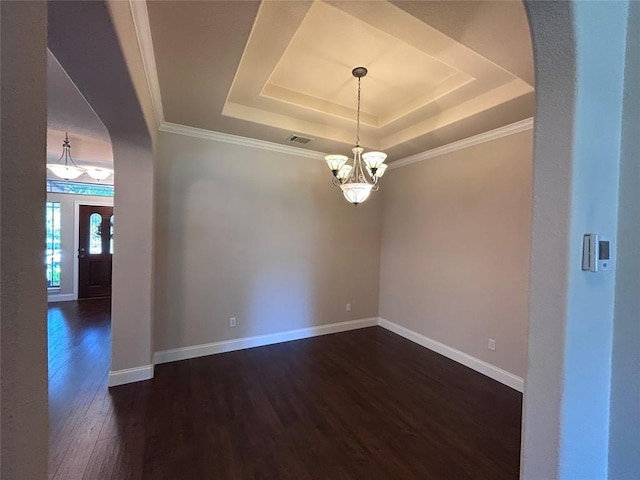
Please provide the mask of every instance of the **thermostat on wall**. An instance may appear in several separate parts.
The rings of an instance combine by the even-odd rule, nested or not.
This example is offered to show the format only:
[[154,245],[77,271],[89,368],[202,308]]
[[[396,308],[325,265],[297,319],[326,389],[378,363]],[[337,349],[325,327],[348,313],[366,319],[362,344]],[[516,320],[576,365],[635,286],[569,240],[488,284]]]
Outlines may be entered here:
[[613,261],[610,242],[597,234],[585,234],[583,238],[583,247],[582,270],[586,271],[597,272],[601,270],[608,270],[612,267]]

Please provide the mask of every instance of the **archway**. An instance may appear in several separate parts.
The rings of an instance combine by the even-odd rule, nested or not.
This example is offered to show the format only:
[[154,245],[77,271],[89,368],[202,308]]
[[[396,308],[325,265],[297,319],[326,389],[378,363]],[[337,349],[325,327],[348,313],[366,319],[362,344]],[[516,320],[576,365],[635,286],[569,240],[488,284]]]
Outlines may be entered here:
[[[632,21],[628,22],[629,2],[527,2],[535,48],[538,98],[535,152],[534,223],[529,364],[525,394],[522,478],[586,478],[604,478],[626,459],[628,468],[637,468],[637,456],[621,455],[622,461],[614,458],[621,448],[615,440],[625,431],[615,410],[610,417],[610,403],[618,399],[619,375],[630,367],[617,362],[618,352],[634,353],[618,336],[618,326],[629,325],[633,319],[633,296],[639,284],[637,263],[621,264],[620,259],[639,260],[631,240],[638,229],[638,209],[625,176],[618,189],[618,175],[634,165],[630,158],[640,136],[630,117],[637,114],[637,94],[623,94],[638,77],[638,63],[627,54],[627,86],[623,82],[626,47],[638,53],[638,2],[631,2]],[[2,165],[1,176],[2,234],[1,255],[2,478],[46,478],[46,358],[41,349],[46,343],[46,330],[42,322],[46,299],[38,280],[44,277],[41,254],[44,232],[39,219],[43,198],[45,134],[46,3],[2,2]],[[99,56],[122,59],[115,37],[93,38],[92,22],[109,21],[104,4],[80,3],[82,22],[61,15],[68,5],[55,2],[49,5],[56,21],[49,24],[56,32],[52,48],[103,120],[112,137],[122,195],[115,203],[130,220],[118,219],[123,251],[115,273],[123,291],[113,293],[123,301],[122,310],[114,304],[114,319],[135,326],[129,338],[117,340],[123,345],[136,344],[136,358],[124,358],[117,368],[134,368],[150,364],[153,223],[151,143],[124,64],[90,72],[86,65],[98,66],[103,60],[94,57],[86,45],[71,49],[87,39],[106,47]],[[579,269],[582,233],[601,232],[618,244],[618,276],[588,276]],[[632,396],[637,389],[639,375],[629,377]],[[135,271],[128,271],[127,265],[143,265]],[[145,285],[145,292],[126,288]],[[620,153],[621,131],[624,148]]]
[[112,384],[152,377],[152,327],[153,243],[153,166],[151,137],[111,20],[107,4],[92,2],[51,2],[48,6],[48,46],[105,125],[111,138],[116,174],[114,178],[115,190],[114,209],[117,220],[117,245],[113,260],[112,321],[112,361],[111,372],[121,372],[110,378]]
[[598,233],[618,246],[618,258],[638,261],[637,247],[632,247],[626,232],[617,228],[629,220],[638,228],[637,209],[618,210],[620,164],[630,161],[630,152],[621,152],[622,122],[632,120],[623,113],[624,88],[632,89],[631,82],[624,80],[628,24],[637,30],[637,23],[627,22],[629,4],[625,2],[548,2],[526,1],[533,40],[537,90],[537,105],[534,150],[534,194],[530,305],[529,363],[525,386],[521,478],[607,478],[614,470],[614,432],[610,428],[611,382],[617,372],[611,368],[614,324],[632,322],[629,312],[618,311],[618,306],[636,300],[620,289],[637,289],[640,284],[637,272],[620,275],[627,268],[618,263],[619,270],[595,273],[582,271],[582,236],[587,233]]

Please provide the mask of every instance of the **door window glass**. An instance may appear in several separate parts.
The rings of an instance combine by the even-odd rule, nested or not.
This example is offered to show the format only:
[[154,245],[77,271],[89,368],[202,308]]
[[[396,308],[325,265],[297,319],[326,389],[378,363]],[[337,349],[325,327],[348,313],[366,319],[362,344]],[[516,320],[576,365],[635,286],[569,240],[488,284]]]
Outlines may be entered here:
[[97,213],[92,213],[90,216],[90,227],[89,250],[89,254],[102,254],[102,216]]
[[109,185],[90,183],[75,182],[69,181],[47,180],[47,192],[56,193],[63,193],[81,195],[103,196],[110,197],[114,197],[114,189],[113,185]]

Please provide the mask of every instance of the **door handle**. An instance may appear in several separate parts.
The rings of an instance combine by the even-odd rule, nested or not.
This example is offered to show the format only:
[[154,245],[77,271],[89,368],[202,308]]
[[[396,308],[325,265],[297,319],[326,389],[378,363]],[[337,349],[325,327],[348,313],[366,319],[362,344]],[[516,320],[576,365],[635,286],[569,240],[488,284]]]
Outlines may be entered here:
[[85,258],[85,248],[82,247],[78,249],[78,258],[82,259]]

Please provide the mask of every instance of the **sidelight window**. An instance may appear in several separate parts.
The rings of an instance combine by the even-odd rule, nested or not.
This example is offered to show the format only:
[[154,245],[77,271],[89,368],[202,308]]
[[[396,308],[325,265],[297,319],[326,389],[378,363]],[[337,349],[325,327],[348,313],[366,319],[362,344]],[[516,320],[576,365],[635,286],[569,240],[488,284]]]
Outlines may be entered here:
[[112,254],[113,254],[113,243],[114,223],[114,215],[112,214],[110,218],[110,240],[109,253]]
[[45,261],[47,285],[48,288],[55,288],[60,287],[61,259],[61,243],[60,239],[61,233],[61,206],[60,202],[52,202],[46,201],[46,244]]

